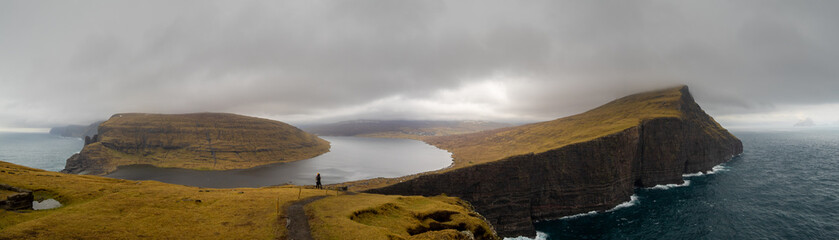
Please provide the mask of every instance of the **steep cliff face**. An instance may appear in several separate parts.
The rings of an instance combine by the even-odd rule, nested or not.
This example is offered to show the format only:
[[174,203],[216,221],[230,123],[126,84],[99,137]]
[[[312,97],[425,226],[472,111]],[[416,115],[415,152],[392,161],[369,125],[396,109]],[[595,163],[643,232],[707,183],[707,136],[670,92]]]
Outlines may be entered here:
[[[375,193],[430,196],[444,193],[470,201],[495,227],[500,236],[536,236],[532,221],[552,219],[585,212],[607,210],[623,202],[629,201],[635,187],[651,187],[659,184],[682,183],[682,174],[706,171],[742,152],[742,143],[718,124],[695,103],[686,86],[625,97],[588,112],[567,118],[509,129],[429,140],[433,144],[453,152],[455,157],[455,166],[450,169],[419,175],[401,182],[368,191]],[[584,126],[588,128],[560,129],[555,126]],[[508,146],[524,146],[526,153]]]
[[266,164],[307,159],[329,151],[329,142],[282,122],[239,115],[216,113],[178,114],[171,115],[161,114],[134,114],[116,114],[98,127],[99,134],[87,141],[81,152],[68,158],[65,169],[61,172],[102,175],[114,171],[118,166],[136,164],[149,164],[160,167],[171,167],[210,170],[220,170],[248,168]]

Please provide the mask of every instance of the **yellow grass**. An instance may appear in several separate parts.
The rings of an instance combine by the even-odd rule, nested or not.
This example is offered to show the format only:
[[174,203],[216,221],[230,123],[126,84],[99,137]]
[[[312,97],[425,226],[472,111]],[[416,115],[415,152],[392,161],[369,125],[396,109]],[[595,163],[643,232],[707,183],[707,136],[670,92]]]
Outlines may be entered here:
[[[292,186],[253,188],[215,189],[184,186],[151,181],[131,181],[94,176],[65,174],[24,167],[0,161],[0,182],[21,188],[35,190],[36,200],[54,198],[64,205],[56,209],[46,210],[0,211],[0,239],[266,239],[285,239],[287,235],[285,212],[287,206],[301,198],[326,195],[336,195],[336,191],[309,189]],[[387,239],[390,235],[402,238],[410,237],[406,230],[418,226],[429,227],[433,219],[418,220],[434,212],[443,211],[456,212],[449,221],[435,221],[442,224],[456,225],[463,223],[466,229],[476,232],[487,232],[490,226],[468,207],[467,203],[452,197],[410,197],[366,194],[332,196],[307,205],[307,211],[315,216],[310,222],[313,232],[321,239]],[[400,210],[381,214],[365,214],[362,221],[355,221],[348,218],[356,211],[389,205],[398,206]],[[414,238],[438,239],[453,238],[461,234],[457,231],[431,231],[425,234],[417,234]]]
[[0,200],[4,200],[8,197],[12,195],[17,194],[17,192],[1,189],[0,190]]
[[[492,232],[490,227],[481,217],[471,210],[468,203],[453,197],[440,196],[434,197],[404,196],[387,196],[371,194],[359,194],[335,196],[316,201],[306,206],[306,210],[312,217],[310,224],[313,229],[312,234],[315,239],[435,239],[457,238],[465,230],[480,238],[497,238]],[[452,229],[447,231],[440,231],[445,229]]]
[[502,159],[507,157],[531,153],[539,153],[576,143],[583,142],[619,132],[631,127],[637,126],[641,121],[648,119],[669,117],[682,118],[679,108],[679,101],[681,96],[680,87],[658,91],[642,93],[625,97],[580,114],[550,121],[509,128],[487,131],[471,134],[448,136],[425,139],[428,143],[452,152],[455,163],[453,169]]
[[298,199],[298,193],[302,198],[325,194],[324,190],[302,189],[291,187],[242,188],[234,189],[206,189],[148,181],[132,181],[90,176],[64,174],[23,167],[0,161],[0,182],[19,187],[50,194],[65,206],[56,209],[35,211],[31,210],[17,212],[0,210],[0,239],[131,239],[138,238],[161,239],[270,239],[286,237],[285,220],[278,221],[278,216],[284,216],[284,207]]

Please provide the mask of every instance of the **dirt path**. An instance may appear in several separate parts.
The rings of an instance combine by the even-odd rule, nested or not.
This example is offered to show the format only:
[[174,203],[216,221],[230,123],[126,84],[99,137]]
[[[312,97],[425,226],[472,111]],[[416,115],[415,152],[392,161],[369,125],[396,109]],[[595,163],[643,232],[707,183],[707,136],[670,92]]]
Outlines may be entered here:
[[288,207],[286,212],[287,216],[287,221],[288,239],[293,240],[311,240],[310,227],[308,221],[308,217],[305,212],[304,207],[307,204],[312,202],[323,198],[328,196],[315,196],[298,201],[292,204]]

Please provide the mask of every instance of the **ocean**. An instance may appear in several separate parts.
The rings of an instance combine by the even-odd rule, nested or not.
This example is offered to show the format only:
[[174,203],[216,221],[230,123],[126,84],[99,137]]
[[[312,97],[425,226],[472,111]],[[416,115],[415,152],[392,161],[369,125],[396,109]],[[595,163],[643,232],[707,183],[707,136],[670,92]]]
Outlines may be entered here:
[[637,189],[633,200],[610,212],[585,215],[536,223],[540,239],[839,239],[839,130],[808,129],[804,130],[749,132],[733,132],[744,144],[743,154],[716,168],[712,174],[690,174],[685,176],[686,183],[681,186],[671,185],[645,189]]
[[[632,201],[626,203],[608,212],[581,215],[536,223],[540,239],[839,239],[839,130],[813,129],[797,129],[786,131],[736,131],[732,132],[744,142],[744,153],[725,164],[716,167],[712,174],[691,174],[685,176],[686,184],[680,185],[659,186],[647,189],[637,189]],[[59,137],[47,134],[9,133],[0,133],[0,160],[37,168],[55,171],[63,169],[65,159],[81,149],[83,143],[79,139]]]
[[60,171],[65,168],[66,159],[81,150],[84,144],[83,139],[75,138],[63,137],[46,133],[18,133],[0,132],[0,161],[4,161],[20,165],[52,171]]

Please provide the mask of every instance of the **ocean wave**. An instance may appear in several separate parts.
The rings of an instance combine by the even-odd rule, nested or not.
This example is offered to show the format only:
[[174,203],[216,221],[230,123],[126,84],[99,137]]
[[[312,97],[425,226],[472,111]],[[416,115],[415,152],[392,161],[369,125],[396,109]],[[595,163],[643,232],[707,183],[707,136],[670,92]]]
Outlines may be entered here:
[[728,171],[728,169],[727,167],[720,164],[721,165],[714,166],[711,171],[710,171],[705,174],[713,174],[724,171]]
[[633,206],[639,203],[640,202],[637,196],[638,195],[633,194],[630,200],[626,202],[624,202],[618,205],[611,209],[606,211],[607,212],[611,212],[620,209]]
[[546,240],[548,236],[547,234],[543,232],[537,231],[537,234],[535,238],[530,238],[522,236],[520,236],[512,238],[510,237],[504,238],[504,240]]
[[573,215],[567,216],[565,216],[558,219],[571,219],[579,217],[593,215],[598,213],[595,211],[591,211],[589,212],[581,213]]
[[657,185],[646,189],[654,189],[667,190],[672,188],[688,186],[690,185],[690,180],[684,180],[684,183],[682,184],[671,184]]
[[724,171],[728,171],[728,169],[724,164],[717,165],[713,167],[712,168],[711,170],[704,173],[702,171],[694,173],[683,174],[682,176],[685,177],[694,177],[706,175],[709,175]]

